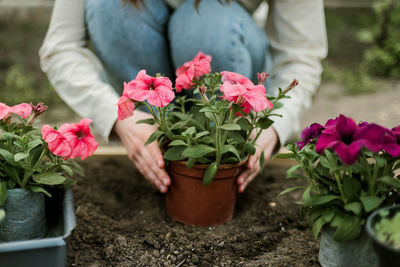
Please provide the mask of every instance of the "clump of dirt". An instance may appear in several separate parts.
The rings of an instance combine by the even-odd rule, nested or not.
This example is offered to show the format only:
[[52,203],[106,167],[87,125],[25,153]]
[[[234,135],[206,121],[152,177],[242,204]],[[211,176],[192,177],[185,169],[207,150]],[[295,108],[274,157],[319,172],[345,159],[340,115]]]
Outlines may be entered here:
[[155,189],[137,172],[128,159],[120,157],[111,158],[107,157],[88,160],[83,165],[86,171],[86,177],[78,179],[78,184],[73,188],[76,208],[77,226],[68,241],[68,257],[70,266],[244,266],[319,266],[317,258],[318,252],[318,241],[313,239],[305,221],[300,217],[300,207],[293,203],[300,194],[291,194],[276,200],[277,194],[285,188],[299,183],[295,181],[285,181],[285,167],[270,164],[263,173],[238,198],[233,220],[221,226],[200,228],[186,226],[172,221],[166,214],[164,196]]

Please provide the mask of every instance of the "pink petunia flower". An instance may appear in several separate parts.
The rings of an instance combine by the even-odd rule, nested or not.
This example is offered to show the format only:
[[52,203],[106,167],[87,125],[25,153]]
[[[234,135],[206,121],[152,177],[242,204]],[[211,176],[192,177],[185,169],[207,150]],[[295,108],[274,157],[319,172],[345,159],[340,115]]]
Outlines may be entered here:
[[0,102],[0,120],[4,119],[8,117],[10,112],[10,108],[9,106],[5,104]]
[[67,123],[62,125],[59,130],[59,131],[68,141],[72,149],[71,153],[68,158],[82,157],[81,158],[82,161],[93,154],[99,145],[96,141],[93,135],[91,134],[89,125],[92,121],[89,119],[82,119],[79,123],[71,124]]
[[198,53],[193,60],[187,62],[176,70],[176,77],[177,75],[175,86],[178,93],[183,89],[190,89],[193,85],[193,79],[197,79],[203,75],[211,72],[211,63],[212,57],[201,52]]
[[49,150],[55,155],[67,158],[71,155],[72,150],[70,142],[59,132],[55,130],[50,126],[45,124],[42,128],[41,132],[44,140],[48,145]]
[[242,104],[243,110],[247,114],[253,110],[257,112],[267,109],[271,109],[273,105],[266,97],[266,88],[262,85],[254,85],[250,80],[243,76],[239,74],[232,72],[224,71],[221,72],[223,84],[220,87],[220,91],[224,93],[224,98],[230,101],[237,103],[239,97],[242,96],[246,101]]
[[141,70],[135,79],[128,83],[124,83],[124,95],[136,101],[143,101],[147,100],[149,104],[159,107],[163,107],[167,105],[174,99],[175,95],[172,88],[172,82],[166,77],[152,77],[146,74],[146,70]]
[[11,107],[10,109],[10,113],[13,113],[19,115],[24,119],[25,119],[30,116],[32,112],[32,108],[30,104],[24,103],[22,103]]
[[298,147],[299,145],[299,150],[300,150],[306,145],[312,142],[321,135],[321,133],[324,129],[325,128],[321,125],[317,123],[314,123],[309,126],[308,126],[302,131],[301,135],[301,139],[302,141],[297,143]]
[[132,116],[135,108],[135,105],[133,101],[125,94],[123,94],[120,98],[117,105],[118,105],[118,120],[122,120],[131,116]]

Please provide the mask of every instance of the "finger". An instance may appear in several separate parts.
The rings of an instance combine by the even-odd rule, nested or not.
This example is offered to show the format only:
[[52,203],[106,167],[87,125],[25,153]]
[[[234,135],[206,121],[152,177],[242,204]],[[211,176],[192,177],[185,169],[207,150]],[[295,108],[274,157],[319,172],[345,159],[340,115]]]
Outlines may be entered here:
[[156,142],[154,142],[148,146],[148,152],[149,152],[152,159],[157,163],[157,167],[154,171],[159,178],[160,176],[162,181],[165,186],[169,186],[170,184],[170,178],[168,174],[165,170],[165,164],[161,151]]
[[242,193],[248,184],[250,182],[254,179],[260,170],[260,165],[258,161],[255,161],[255,162],[252,168],[249,168],[247,169],[239,176],[238,181],[239,186],[238,191]]
[[[157,159],[155,159],[152,155],[152,154],[147,147],[143,147],[142,152],[142,157],[143,159],[149,167],[154,176],[160,181],[164,187],[166,187],[170,184],[170,180],[167,173],[164,169],[160,169],[158,165],[157,164]],[[165,191],[163,190],[162,190],[160,187],[160,191]],[[158,149],[158,147],[155,148]]]
[[244,192],[245,189],[250,182],[257,176],[258,172],[259,171],[254,171],[256,172],[253,172],[249,175],[247,179],[245,179],[242,185],[240,185],[239,189],[238,189],[240,193]]
[[155,175],[151,168],[146,161],[143,156],[139,159],[138,163],[142,168],[143,169],[143,173],[142,173],[148,181],[154,185],[160,192],[165,193],[167,192],[167,187],[163,185],[163,184],[159,178]]

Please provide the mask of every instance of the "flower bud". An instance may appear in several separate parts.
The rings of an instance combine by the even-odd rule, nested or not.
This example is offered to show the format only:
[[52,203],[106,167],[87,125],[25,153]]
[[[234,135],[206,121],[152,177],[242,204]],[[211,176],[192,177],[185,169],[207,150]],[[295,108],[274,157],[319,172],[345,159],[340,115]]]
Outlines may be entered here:
[[285,89],[283,92],[283,94],[285,94],[295,87],[299,84],[298,80],[294,79],[290,85],[286,88]]
[[263,72],[259,73],[257,73],[258,84],[260,85],[264,85],[269,75],[269,73]]
[[40,102],[35,106],[34,106],[31,101],[30,106],[32,107],[33,115],[29,120],[28,123],[30,125],[32,125],[36,118],[47,110],[47,106],[46,106],[41,102]]

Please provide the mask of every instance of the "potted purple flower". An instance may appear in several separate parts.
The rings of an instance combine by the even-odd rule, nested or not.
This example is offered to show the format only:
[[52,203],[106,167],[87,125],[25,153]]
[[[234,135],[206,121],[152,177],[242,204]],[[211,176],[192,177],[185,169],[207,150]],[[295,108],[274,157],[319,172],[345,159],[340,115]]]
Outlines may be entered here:
[[365,233],[364,227],[368,215],[381,207],[399,203],[399,196],[400,182],[395,172],[400,168],[399,162],[400,156],[400,125],[390,130],[377,124],[364,122],[358,124],[352,119],[341,115],[335,119],[331,119],[323,126],[315,123],[303,130],[300,143],[288,145],[290,153],[278,155],[277,158],[291,158],[299,163],[287,170],[287,178],[301,178],[306,180],[308,185],[294,187],[284,190],[280,195],[299,189],[304,189],[301,203],[303,213],[308,216],[312,232],[316,239],[321,232],[319,259],[322,266],[377,266],[377,260],[370,243]]

